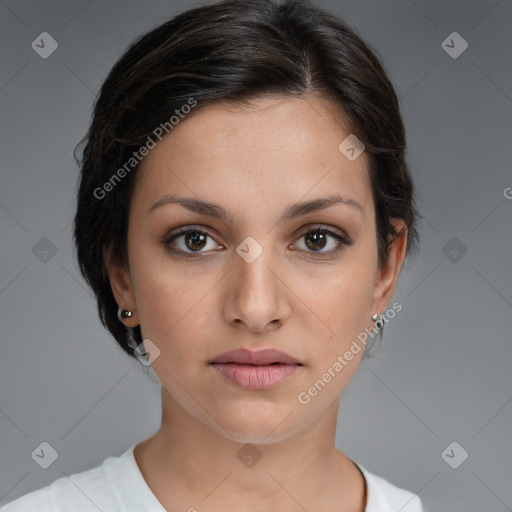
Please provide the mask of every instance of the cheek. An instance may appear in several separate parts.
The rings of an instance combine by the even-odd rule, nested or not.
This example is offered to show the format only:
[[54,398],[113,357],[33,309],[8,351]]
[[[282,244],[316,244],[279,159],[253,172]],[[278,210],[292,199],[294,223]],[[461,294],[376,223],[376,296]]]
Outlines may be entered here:
[[362,330],[371,325],[370,312],[373,294],[373,283],[374,269],[370,260],[363,255],[359,255],[354,252],[351,256],[344,261],[337,269],[336,275],[324,282],[323,291],[314,296],[310,294],[311,303],[315,305],[312,308],[323,321],[327,327],[328,349],[341,349],[344,345],[349,344]]
[[156,344],[161,352],[159,359],[176,369],[197,363],[197,354],[201,352],[198,342],[205,337],[204,324],[207,320],[204,310],[215,306],[209,304],[212,284],[216,281],[205,275],[199,275],[194,265],[174,264],[162,250],[163,256],[158,254],[153,258],[148,257],[149,250],[143,255],[142,251],[131,259],[132,275],[139,318],[143,338],[148,338]]
[[[341,266],[336,278],[330,281],[323,294],[318,294],[311,308],[323,321],[322,337],[315,337],[314,347],[310,351],[310,372],[301,391],[310,397],[310,403],[306,407],[311,413],[322,410],[326,404],[337,400],[357,370],[364,353],[365,346],[357,336],[372,324],[368,313],[371,305],[372,278],[364,261],[356,264]],[[302,328],[311,330],[311,322],[306,322]]]

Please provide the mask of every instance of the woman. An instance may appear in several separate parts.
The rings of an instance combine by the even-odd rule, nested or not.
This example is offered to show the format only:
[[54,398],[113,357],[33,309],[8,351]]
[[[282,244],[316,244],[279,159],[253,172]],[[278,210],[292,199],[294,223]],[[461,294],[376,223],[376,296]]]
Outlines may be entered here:
[[307,1],[225,0],[186,11],[138,39],[117,62],[102,86],[84,148],[74,232],[80,271],[97,296],[100,318],[123,350],[154,370],[162,385],[162,424],[153,436],[131,447],[120,458],[108,457],[101,466],[54,482],[7,505],[4,512],[65,510],[242,511],[262,512],[267,510],[346,512],[422,511],[419,497],[373,474],[344,455],[334,444],[339,398],[358,367],[369,341],[383,328],[404,259],[416,246],[418,236],[413,184],[404,156],[405,135],[396,94],[381,64],[364,42],[343,22]]

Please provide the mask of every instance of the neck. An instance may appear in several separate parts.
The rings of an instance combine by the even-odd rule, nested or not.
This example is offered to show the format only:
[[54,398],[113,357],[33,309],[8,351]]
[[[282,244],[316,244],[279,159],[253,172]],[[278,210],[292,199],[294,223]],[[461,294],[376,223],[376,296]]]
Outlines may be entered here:
[[337,399],[319,421],[282,439],[249,443],[234,439],[218,425],[218,431],[199,421],[184,409],[162,388],[162,424],[156,434],[136,447],[135,456],[143,476],[157,498],[168,510],[178,510],[177,504],[183,501],[184,510],[188,510],[191,503],[196,503],[201,512],[209,510],[238,510],[265,511],[276,508],[287,510],[314,510],[364,512],[365,490],[364,480],[352,461],[335,447],[336,421],[339,404]]

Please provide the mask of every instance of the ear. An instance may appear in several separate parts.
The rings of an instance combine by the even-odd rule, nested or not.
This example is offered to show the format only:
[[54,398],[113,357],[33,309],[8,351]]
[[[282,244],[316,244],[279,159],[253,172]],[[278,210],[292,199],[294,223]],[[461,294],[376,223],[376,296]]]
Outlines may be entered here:
[[119,315],[119,320],[129,327],[133,327],[137,326],[139,322],[136,307],[135,296],[129,270],[123,265],[118,262],[113,258],[111,248],[104,252],[104,260],[105,266],[110,283],[112,292],[120,310],[126,309],[132,312],[131,318],[121,318]]
[[401,219],[394,219],[391,221],[396,231],[402,233],[394,239],[390,236],[389,258],[387,263],[380,266],[377,272],[374,290],[372,309],[372,315],[376,313],[383,314],[387,306],[393,295],[398,278],[406,255],[407,239],[407,224]]

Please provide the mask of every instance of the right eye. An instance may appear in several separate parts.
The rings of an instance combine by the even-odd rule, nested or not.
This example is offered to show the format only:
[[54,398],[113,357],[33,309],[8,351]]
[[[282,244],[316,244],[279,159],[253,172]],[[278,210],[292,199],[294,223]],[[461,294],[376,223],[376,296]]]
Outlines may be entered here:
[[[176,253],[182,253],[187,257],[189,255],[202,254],[206,251],[201,251],[207,244],[207,239],[212,238],[209,233],[199,228],[187,227],[182,227],[170,235],[166,236],[162,242],[165,248],[171,252]],[[223,247],[213,243],[211,249]],[[177,245],[181,245],[181,247],[175,248],[172,247]],[[180,240],[180,244],[176,244],[178,240]]]

